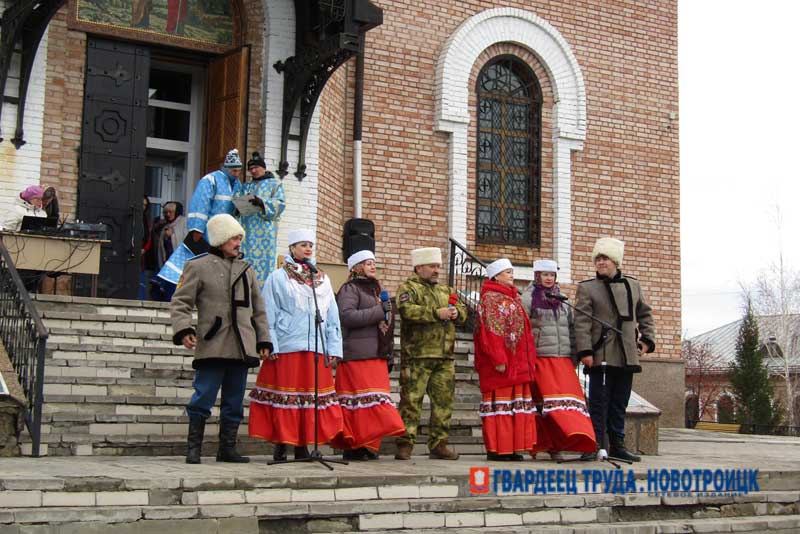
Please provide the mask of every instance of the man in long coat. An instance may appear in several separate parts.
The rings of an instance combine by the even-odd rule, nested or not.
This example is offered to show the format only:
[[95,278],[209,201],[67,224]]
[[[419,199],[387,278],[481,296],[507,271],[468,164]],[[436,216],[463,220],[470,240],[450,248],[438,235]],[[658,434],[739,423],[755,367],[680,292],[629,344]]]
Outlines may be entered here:
[[[589,370],[589,409],[596,435],[598,448],[604,448],[603,435],[608,437],[610,456],[631,461],[640,461],[640,457],[626,450],[624,443],[625,429],[625,414],[632,389],[633,374],[641,372],[639,353],[649,353],[655,350],[655,331],[652,309],[647,302],[637,279],[622,274],[618,268],[622,263],[624,242],[611,238],[602,238],[597,240],[593,250],[592,257],[596,270],[596,277],[582,282],[578,285],[576,309],[585,313],[576,313],[574,325],[578,357]],[[622,332],[621,336],[591,319],[589,314],[614,326]]]
[[[261,359],[267,358],[272,349],[265,308],[259,285],[251,265],[240,259],[240,249],[244,231],[237,221],[229,214],[221,214],[209,219],[207,230],[211,247],[208,253],[200,255],[187,262],[170,307],[174,335],[173,342],[194,351],[194,393],[186,407],[189,418],[188,444],[186,463],[199,464],[205,424],[221,387],[218,461],[244,463],[250,460],[238,454],[236,444],[238,428],[244,415],[243,400],[249,368],[258,366]],[[197,307],[197,327],[193,327],[192,312]]]

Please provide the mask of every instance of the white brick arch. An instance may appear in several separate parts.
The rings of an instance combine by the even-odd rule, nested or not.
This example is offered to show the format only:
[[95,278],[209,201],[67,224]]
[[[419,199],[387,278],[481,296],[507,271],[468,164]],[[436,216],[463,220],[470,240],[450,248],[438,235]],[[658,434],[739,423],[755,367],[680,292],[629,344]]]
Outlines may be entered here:
[[511,43],[524,47],[539,58],[550,79],[554,94],[553,127],[554,177],[554,255],[560,266],[559,277],[561,282],[571,282],[571,151],[582,150],[586,134],[586,98],[584,82],[580,67],[568,43],[556,29],[542,18],[529,11],[515,8],[498,8],[484,11],[471,17],[461,24],[444,44],[438,60],[436,72],[436,130],[450,134],[449,172],[450,176],[450,235],[465,244],[467,238],[467,192],[469,105],[469,78],[475,61],[486,48],[497,43]]

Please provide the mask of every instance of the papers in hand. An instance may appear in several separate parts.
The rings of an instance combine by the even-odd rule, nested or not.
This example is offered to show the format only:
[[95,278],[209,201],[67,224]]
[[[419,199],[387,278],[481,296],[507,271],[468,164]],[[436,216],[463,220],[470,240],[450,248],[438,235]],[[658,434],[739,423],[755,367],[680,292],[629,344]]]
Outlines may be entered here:
[[248,194],[250,195],[246,195],[233,198],[233,202],[237,209],[241,215],[248,215],[256,213],[260,213],[262,211],[260,207],[252,204],[250,201],[255,198],[253,194]]

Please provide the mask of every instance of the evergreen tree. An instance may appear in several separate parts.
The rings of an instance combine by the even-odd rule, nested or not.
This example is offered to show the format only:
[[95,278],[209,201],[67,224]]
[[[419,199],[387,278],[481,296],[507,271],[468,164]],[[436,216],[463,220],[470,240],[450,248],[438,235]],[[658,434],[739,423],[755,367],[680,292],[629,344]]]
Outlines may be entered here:
[[732,365],[730,373],[730,380],[736,401],[736,421],[741,424],[772,425],[778,424],[779,414],[772,400],[772,391],[767,370],[760,351],[758,327],[749,298],[737,339],[735,361]]

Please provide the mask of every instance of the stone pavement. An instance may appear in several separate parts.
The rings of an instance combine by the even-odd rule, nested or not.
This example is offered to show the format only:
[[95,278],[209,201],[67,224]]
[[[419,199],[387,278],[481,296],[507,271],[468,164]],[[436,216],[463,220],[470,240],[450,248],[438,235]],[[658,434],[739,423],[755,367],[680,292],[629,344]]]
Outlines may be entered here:
[[[463,455],[458,461],[436,461],[420,455],[407,462],[396,461],[390,456],[383,456],[378,462],[353,462],[346,466],[337,465],[332,473],[320,466],[306,463],[272,466],[266,465],[267,457],[254,457],[251,464],[220,464],[205,456],[201,465],[186,465],[181,457],[52,457],[0,459],[0,476],[3,480],[63,477],[98,477],[128,479],[136,478],[153,480],[197,477],[222,479],[235,477],[286,478],[374,477],[378,474],[385,477],[466,477],[471,466],[490,465],[494,467],[507,466],[513,468],[550,469],[557,465],[548,459],[516,463],[487,462],[483,455]],[[730,434],[681,429],[660,429],[660,456],[644,456],[642,462],[632,466],[637,474],[652,469],[711,469],[722,468],[737,469],[757,468],[763,471],[800,471],[800,438]],[[581,469],[596,464],[563,464]]]
[[589,463],[556,464],[548,459],[515,463],[486,462],[484,456],[466,455],[454,462],[429,460],[421,456],[405,463],[386,457],[376,462],[358,462],[329,471],[320,465],[303,463],[267,467],[265,457],[257,457],[252,464],[219,464],[209,457],[200,465],[184,465],[182,457],[56,457],[0,459],[0,534],[62,534],[84,532],[110,534],[150,533],[193,534],[212,532],[307,534],[319,532],[478,532],[549,532],[610,534],[620,532],[650,533],[669,532],[800,532],[800,439],[719,434],[692,430],[670,429],[661,431],[660,456],[651,456],[633,467],[638,480],[650,469],[759,469],[759,492],[740,495],[671,495],[588,493],[502,496],[491,494],[474,497],[469,490],[469,467],[477,466],[517,469],[610,469],[607,464]]

